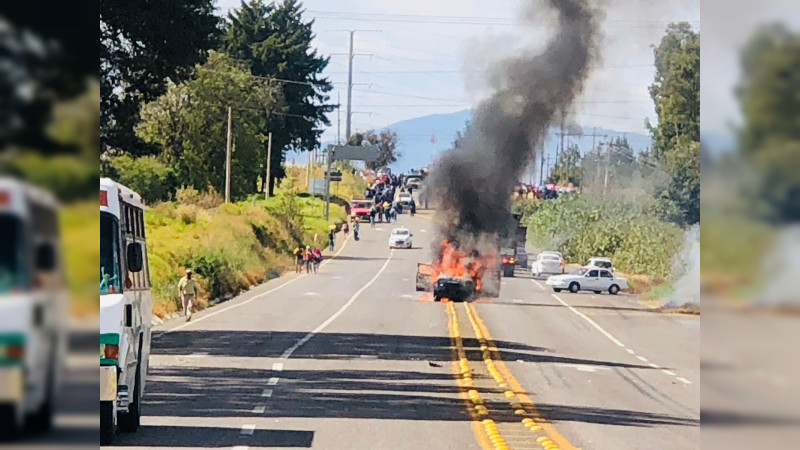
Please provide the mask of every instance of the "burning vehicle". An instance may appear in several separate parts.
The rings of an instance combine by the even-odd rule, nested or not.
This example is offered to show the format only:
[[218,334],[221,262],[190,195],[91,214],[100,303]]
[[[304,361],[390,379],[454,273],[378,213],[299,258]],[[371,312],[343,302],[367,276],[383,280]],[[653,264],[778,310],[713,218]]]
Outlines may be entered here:
[[435,302],[446,298],[452,301],[465,301],[477,295],[493,297],[499,296],[500,278],[500,266],[496,251],[490,250],[481,254],[476,249],[467,254],[461,251],[458,244],[445,240],[440,244],[438,261],[432,264],[418,264],[416,280],[416,291],[432,291]]

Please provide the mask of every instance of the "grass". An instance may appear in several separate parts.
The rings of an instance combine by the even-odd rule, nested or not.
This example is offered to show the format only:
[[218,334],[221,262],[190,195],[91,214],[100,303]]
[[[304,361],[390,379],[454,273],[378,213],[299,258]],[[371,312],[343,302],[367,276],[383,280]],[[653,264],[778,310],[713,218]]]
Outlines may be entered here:
[[100,264],[99,235],[99,211],[97,202],[93,200],[75,203],[63,206],[60,212],[60,222],[62,238],[62,248],[63,260],[70,297],[70,312],[75,316],[81,317],[97,315],[99,310],[98,303],[99,292],[98,277],[98,268]]

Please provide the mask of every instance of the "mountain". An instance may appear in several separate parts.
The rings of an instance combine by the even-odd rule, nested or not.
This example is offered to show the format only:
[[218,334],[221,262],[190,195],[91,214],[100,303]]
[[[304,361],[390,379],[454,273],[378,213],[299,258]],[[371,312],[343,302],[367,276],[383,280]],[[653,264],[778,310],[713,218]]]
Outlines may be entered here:
[[[401,155],[397,162],[392,165],[394,171],[405,172],[413,168],[418,168],[428,166],[438,154],[449,149],[458,131],[462,131],[471,117],[471,110],[463,110],[452,113],[429,115],[401,121],[384,127],[398,134],[398,149]],[[577,144],[584,154],[592,149],[593,141],[591,134],[595,131],[597,135],[607,135],[595,138],[595,145],[607,139],[619,137],[626,137],[634,151],[639,152],[650,148],[651,140],[650,136],[644,134],[628,133],[602,128],[583,127],[583,136],[570,136],[566,138],[568,142]],[[554,163],[559,144],[558,129],[552,126],[545,143],[545,158],[549,157],[550,166]]]

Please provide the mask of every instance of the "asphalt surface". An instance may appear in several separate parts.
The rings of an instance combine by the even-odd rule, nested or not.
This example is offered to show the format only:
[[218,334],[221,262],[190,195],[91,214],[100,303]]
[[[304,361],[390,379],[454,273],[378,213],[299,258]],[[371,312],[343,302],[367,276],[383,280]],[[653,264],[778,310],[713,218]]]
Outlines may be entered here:
[[[430,262],[433,222],[404,214],[398,222],[413,230],[415,249],[390,251],[386,246],[393,224],[362,225],[362,240],[339,243],[335,259],[328,257],[318,274],[286,275],[196,315],[191,322],[176,319],[155,329],[140,432],[119,435],[114,445],[125,448],[466,449],[491,448],[491,437],[479,420],[492,419],[509,448],[543,448],[536,438],[553,439],[561,448],[608,449],[644,448],[683,449],[699,446],[699,317],[651,313],[627,296],[554,293],[518,271],[518,277],[504,279],[499,299],[484,299],[451,308],[415,291],[414,280],[417,262]],[[468,390],[458,378],[456,342],[462,347],[477,394],[483,397],[488,416],[469,411]],[[497,361],[485,361],[481,354],[478,320],[484,327]],[[505,389],[524,399],[519,414],[502,398]],[[490,362],[496,364],[507,387],[491,377]],[[528,416],[543,424],[533,431],[519,421]]]

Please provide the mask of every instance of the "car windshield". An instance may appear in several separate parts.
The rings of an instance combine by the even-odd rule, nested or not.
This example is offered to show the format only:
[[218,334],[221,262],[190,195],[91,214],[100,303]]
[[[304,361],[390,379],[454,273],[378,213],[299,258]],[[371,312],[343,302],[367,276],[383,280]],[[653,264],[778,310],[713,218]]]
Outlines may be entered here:
[[580,268],[570,272],[570,275],[584,275],[587,273],[588,269],[584,268]]
[[409,234],[409,230],[397,229],[395,230],[393,230],[392,234],[395,235],[399,235],[404,236]]
[[364,202],[355,202],[352,204],[352,208],[360,208],[358,209],[369,208],[368,203]]

